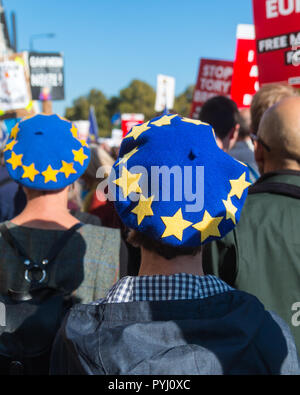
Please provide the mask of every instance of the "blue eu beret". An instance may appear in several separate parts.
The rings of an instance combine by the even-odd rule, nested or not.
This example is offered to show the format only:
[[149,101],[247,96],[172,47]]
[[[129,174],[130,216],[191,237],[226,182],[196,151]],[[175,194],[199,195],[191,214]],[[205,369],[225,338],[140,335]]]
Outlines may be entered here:
[[216,143],[214,132],[211,126],[200,121],[183,118],[177,115],[165,115],[138,126],[133,127],[122,143],[118,160],[114,164],[110,179],[110,192],[114,198],[117,211],[124,223],[129,227],[147,235],[147,236],[164,244],[176,247],[195,247],[223,237],[234,228],[240,219],[241,211],[247,196],[247,190],[250,185],[248,168],[221,150]]
[[25,118],[12,129],[8,142],[4,150],[4,155],[6,166],[11,177],[17,182],[29,188],[40,190],[56,190],[61,189],[75,182],[84,172],[89,164],[90,156],[90,151],[86,143],[78,139],[77,130],[75,126],[69,121],[56,115],[36,115],[36,116]]

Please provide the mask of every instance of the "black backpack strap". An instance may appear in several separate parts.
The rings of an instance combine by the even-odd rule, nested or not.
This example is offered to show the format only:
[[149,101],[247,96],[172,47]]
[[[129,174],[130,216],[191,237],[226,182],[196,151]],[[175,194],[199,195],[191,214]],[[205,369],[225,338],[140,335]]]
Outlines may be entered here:
[[1,187],[13,181],[12,180],[10,177],[7,177],[3,179],[0,181],[0,187]]
[[76,224],[71,228],[64,232],[64,233],[60,239],[54,244],[49,252],[46,256],[46,258],[48,262],[49,263],[55,260],[55,259],[65,246],[74,233],[83,226],[83,223],[80,223]]
[[269,182],[266,182],[262,183],[258,183],[249,188],[249,195],[253,194],[262,193],[268,193],[286,196],[298,199],[300,199],[300,187],[291,184],[281,183]]
[[4,223],[0,225],[0,232],[3,238],[10,246],[14,252],[17,257],[23,259],[21,260],[26,260],[26,259],[31,261],[31,259],[23,248],[18,242],[11,234],[8,229],[6,225]]
[[[64,232],[64,233],[53,245],[48,253],[42,261],[43,262],[34,262],[24,249],[19,243],[12,235],[5,224],[0,224],[0,232],[3,238],[10,246],[14,252],[17,257],[22,260],[22,262],[25,266],[25,280],[34,285],[41,285],[45,281],[46,277],[46,266],[50,263],[54,261],[55,259],[65,246],[69,240],[76,231],[84,225],[82,223],[78,223],[71,228]],[[31,278],[30,274],[35,271],[36,272],[40,272],[40,277],[38,280]]]

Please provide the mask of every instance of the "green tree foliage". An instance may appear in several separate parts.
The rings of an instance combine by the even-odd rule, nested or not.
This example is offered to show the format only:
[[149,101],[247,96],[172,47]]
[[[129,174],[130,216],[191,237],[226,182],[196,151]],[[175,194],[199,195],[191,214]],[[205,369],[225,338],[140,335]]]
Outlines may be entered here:
[[[110,135],[112,126],[110,121],[112,116],[117,112],[124,113],[144,113],[146,121],[152,118],[156,115],[154,110],[155,98],[155,90],[148,84],[142,81],[134,80],[125,89],[121,90],[119,96],[115,96],[109,99],[99,90],[94,89],[90,91],[88,95],[77,98],[73,103],[72,107],[67,108],[65,112],[66,119],[75,120],[87,120],[89,117],[89,112],[90,106],[94,106],[99,129],[99,134],[104,137]],[[189,116],[193,92],[193,86],[190,86],[180,95],[176,98],[174,109],[177,113],[183,116]]]
[[189,85],[186,89],[182,94],[176,97],[174,107],[174,111],[180,115],[185,117],[189,117],[190,115],[191,108],[193,96],[194,89],[194,85]]
[[99,90],[94,89],[89,92],[89,95],[80,97],[73,102],[73,106],[66,109],[65,115],[67,119],[74,120],[86,120],[89,118],[89,114],[90,106],[94,106],[98,125],[100,133],[100,135],[105,136],[109,135],[111,127],[109,115],[107,106],[109,102],[105,95]]
[[119,108],[121,113],[142,113],[145,115],[145,119],[149,120],[155,116],[154,106],[155,104],[155,90],[151,86],[144,82],[137,80],[133,80],[127,88],[121,90],[120,95],[120,106]]

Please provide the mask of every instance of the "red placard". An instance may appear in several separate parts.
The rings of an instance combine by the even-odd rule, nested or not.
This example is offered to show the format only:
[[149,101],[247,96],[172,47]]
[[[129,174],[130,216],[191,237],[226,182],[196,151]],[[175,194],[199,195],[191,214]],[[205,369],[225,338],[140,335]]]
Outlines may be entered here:
[[125,137],[130,130],[135,126],[143,123],[144,121],[144,115],[142,114],[136,114],[132,113],[134,114],[122,114],[121,117],[121,126],[123,133],[123,137]]
[[296,86],[300,86],[299,48],[300,48],[300,0],[253,0],[254,16],[256,32],[257,48],[257,60],[259,71],[259,80],[261,84],[277,82],[287,82],[292,85]]
[[256,52],[255,29],[253,25],[238,25],[237,32],[237,39],[236,58],[234,64],[234,70],[232,80],[231,96],[239,108],[249,108],[251,104],[253,96],[259,90],[258,75],[258,70],[256,58]]
[[198,76],[196,86],[194,91],[193,100],[191,111],[191,118],[198,119],[201,108],[206,101],[212,97],[220,95],[230,97],[232,76],[233,72],[233,62],[229,61],[216,60],[210,59],[201,59],[200,64]]

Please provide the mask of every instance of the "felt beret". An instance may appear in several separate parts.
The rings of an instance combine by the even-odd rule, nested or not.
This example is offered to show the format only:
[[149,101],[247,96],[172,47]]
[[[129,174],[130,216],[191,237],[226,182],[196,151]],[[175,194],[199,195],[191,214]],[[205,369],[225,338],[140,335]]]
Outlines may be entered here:
[[216,239],[222,238],[235,227],[240,218],[242,208],[246,199],[248,186],[250,187],[248,167],[231,157],[217,146],[214,132],[211,126],[200,121],[184,118],[177,115],[165,115],[138,126],[133,127],[122,143],[118,160],[114,164],[110,179],[110,192],[114,198],[117,211],[124,223],[129,227],[145,234],[149,237],[162,243],[176,247],[196,247]]
[[36,115],[36,116],[25,118],[12,129],[9,139],[4,149],[4,155],[6,166],[11,177],[17,182],[29,188],[40,190],[56,190],[61,189],[75,182],[84,172],[89,164],[90,156],[90,151],[85,141],[80,141],[77,137],[77,128],[69,121],[56,115]]

